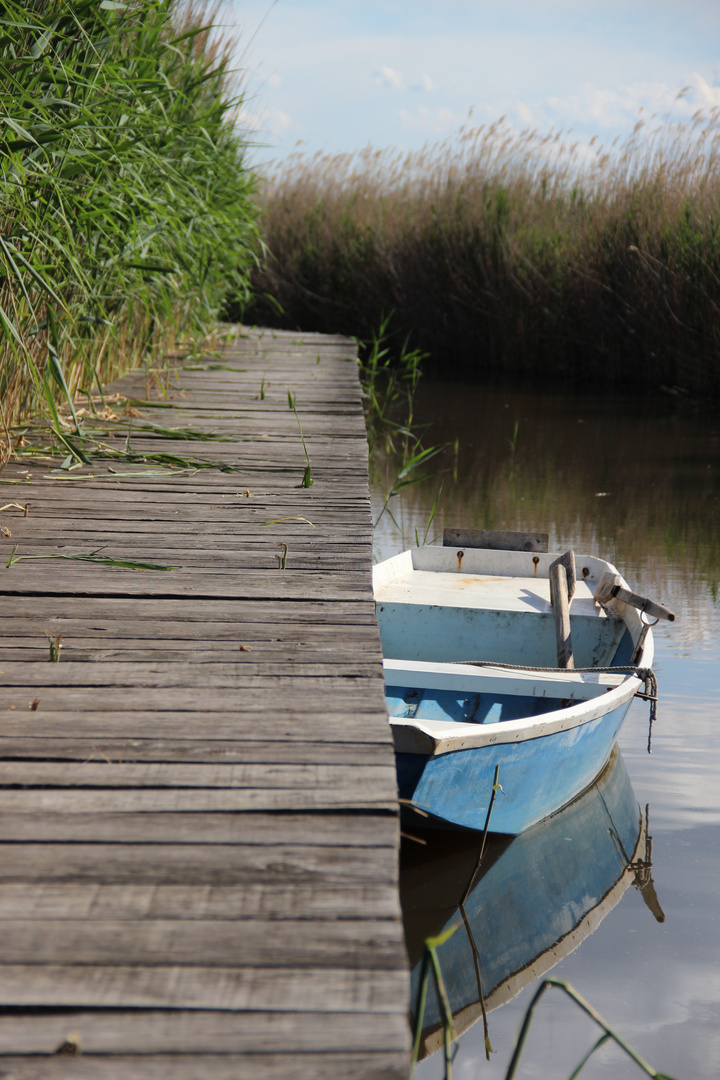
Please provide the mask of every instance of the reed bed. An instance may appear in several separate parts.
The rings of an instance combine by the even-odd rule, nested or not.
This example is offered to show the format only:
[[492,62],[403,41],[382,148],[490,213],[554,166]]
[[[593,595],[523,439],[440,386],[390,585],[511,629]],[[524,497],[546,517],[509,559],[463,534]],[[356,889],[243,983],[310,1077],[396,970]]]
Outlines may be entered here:
[[78,392],[97,393],[108,378],[143,361],[152,364],[176,343],[202,337],[214,323],[227,292],[244,296],[256,236],[253,177],[246,164],[246,141],[234,123],[239,94],[229,63],[231,43],[211,30],[219,8],[176,0],[72,0],[6,0],[0,22],[0,354],[1,451],[7,456],[13,424],[43,409],[56,429],[67,427],[55,404],[65,399],[67,415]]
[[686,123],[665,120],[638,127],[623,145],[582,147],[558,133],[544,137],[533,131],[518,133],[503,124],[461,131],[457,138],[409,155],[369,149],[355,155],[292,157],[268,171],[259,193],[266,255],[253,273],[254,296],[244,319],[278,326],[348,333],[367,340],[389,314],[397,351],[409,333],[414,346],[431,354],[426,369],[438,375],[478,378],[495,371],[598,385],[632,383],[651,392],[660,386],[716,397],[720,394],[720,123],[717,110]]

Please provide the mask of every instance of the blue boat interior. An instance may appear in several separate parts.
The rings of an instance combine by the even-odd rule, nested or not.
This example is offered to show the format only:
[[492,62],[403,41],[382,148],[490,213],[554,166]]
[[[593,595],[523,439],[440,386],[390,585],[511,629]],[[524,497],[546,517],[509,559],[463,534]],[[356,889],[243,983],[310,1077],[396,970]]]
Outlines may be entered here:
[[385,689],[389,716],[393,718],[412,718],[420,714],[424,720],[439,720],[478,724],[495,723],[541,715],[561,708],[564,703],[560,698],[475,693],[465,694],[456,691],[390,686]]
[[[386,685],[386,698],[389,718],[411,719],[417,716],[427,721],[444,721],[480,724],[487,724],[534,717],[564,708],[569,702],[567,698],[514,693],[510,694],[471,692],[459,690],[438,689],[409,685],[391,685]],[[619,642],[614,643],[613,654],[604,658],[607,666],[623,666],[630,663],[634,646],[630,633],[626,629]]]

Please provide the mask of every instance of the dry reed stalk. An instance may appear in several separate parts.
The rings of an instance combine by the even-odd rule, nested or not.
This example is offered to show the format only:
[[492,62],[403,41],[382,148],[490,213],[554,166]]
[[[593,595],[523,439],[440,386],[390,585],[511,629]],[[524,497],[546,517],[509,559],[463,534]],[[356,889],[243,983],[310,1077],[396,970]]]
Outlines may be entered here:
[[492,370],[638,384],[650,390],[664,383],[715,396],[720,392],[720,116],[717,109],[684,125],[666,120],[638,126],[624,145],[579,147],[560,133],[516,132],[503,123],[462,130],[456,139],[410,154],[368,149],[353,155],[295,155],[269,170],[260,192],[263,238],[268,253],[253,274],[256,295],[244,318],[276,325],[349,333],[368,340],[391,309],[397,346],[411,331],[413,344],[431,354],[434,371],[478,377]]

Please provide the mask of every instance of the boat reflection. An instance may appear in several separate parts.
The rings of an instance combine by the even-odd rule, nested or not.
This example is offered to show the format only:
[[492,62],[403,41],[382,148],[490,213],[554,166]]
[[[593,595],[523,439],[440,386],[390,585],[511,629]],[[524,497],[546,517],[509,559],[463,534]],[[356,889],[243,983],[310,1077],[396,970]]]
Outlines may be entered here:
[[[616,747],[605,770],[590,788],[562,811],[514,838],[488,836],[480,870],[476,871],[481,839],[478,834],[423,830],[426,847],[409,842],[402,847],[401,894],[407,947],[412,968],[411,1007],[414,1012],[418,998],[425,941],[455,927],[455,932],[436,949],[458,1036],[484,1015],[517,995],[526,985],[549,970],[593,932],[631,884],[639,889],[657,921],[664,920],[651,877],[651,840],[647,832],[647,815],[641,814],[622,758]],[[435,985],[431,978],[424,1013],[420,1058],[435,1052],[443,1043],[442,1012]]]

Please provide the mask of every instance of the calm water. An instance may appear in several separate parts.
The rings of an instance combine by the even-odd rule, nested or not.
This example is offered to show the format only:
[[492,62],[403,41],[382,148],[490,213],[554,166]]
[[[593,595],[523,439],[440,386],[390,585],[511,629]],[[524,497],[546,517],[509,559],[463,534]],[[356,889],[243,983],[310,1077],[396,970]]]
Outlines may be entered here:
[[[647,704],[634,701],[619,742],[637,802],[649,808],[654,885],[665,919],[658,923],[637,888],[629,887],[597,928],[551,970],[552,975],[569,981],[653,1067],[680,1080],[718,1080],[720,1068],[720,420],[677,401],[614,400],[578,394],[558,396],[425,381],[418,392],[417,420],[428,425],[425,444],[448,443],[448,450],[430,466],[437,474],[390,501],[397,528],[386,514],[376,530],[376,558],[384,558],[423,539],[430,511],[442,481],[437,514],[426,540],[440,542],[443,526],[549,531],[551,548],[601,555],[613,562],[635,590],[665,603],[676,612],[677,621],[654,629],[660,703],[651,756],[647,754]],[[519,1073],[520,1077],[564,1080],[600,1032],[562,994],[552,990],[539,1006]],[[455,1080],[503,1078],[523,1016],[539,981],[533,979],[518,996],[488,1014],[493,1057],[486,1063],[482,1023],[473,1025],[461,1039],[453,1069]],[[585,1066],[583,1078],[632,1077],[643,1074],[610,1043]],[[393,464],[379,458],[373,498],[377,517]],[[437,1053],[417,1066],[419,1080],[443,1076],[443,1064]],[[410,911],[406,912],[410,935],[423,934]],[[404,858],[417,872],[417,854]]]

